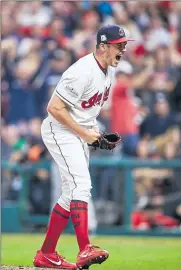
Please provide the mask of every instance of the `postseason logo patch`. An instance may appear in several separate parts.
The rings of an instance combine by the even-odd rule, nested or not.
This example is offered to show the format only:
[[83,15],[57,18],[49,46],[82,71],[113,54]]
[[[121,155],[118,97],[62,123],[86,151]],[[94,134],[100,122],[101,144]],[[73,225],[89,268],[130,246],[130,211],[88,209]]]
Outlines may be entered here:
[[107,37],[105,35],[101,35],[101,41],[103,42],[107,40]]
[[65,87],[69,95],[70,95],[75,98],[78,97],[78,94],[74,88],[68,85]]

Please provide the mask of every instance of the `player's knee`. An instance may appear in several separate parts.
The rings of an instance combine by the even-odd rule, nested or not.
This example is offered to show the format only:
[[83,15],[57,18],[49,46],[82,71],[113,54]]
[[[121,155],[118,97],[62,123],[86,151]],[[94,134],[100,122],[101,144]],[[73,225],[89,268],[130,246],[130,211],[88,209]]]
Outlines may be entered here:
[[78,186],[73,190],[72,195],[72,199],[75,200],[80,200],[84,201],[88,203],[89,200],[91,196],[91,188],[92,188],[91,184],[89,185],[82,185]]

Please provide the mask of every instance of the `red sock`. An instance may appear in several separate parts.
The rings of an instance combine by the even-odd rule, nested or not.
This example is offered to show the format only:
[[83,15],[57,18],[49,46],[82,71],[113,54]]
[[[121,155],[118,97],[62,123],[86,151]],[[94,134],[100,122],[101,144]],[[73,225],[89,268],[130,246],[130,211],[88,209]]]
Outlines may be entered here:
[[55,251],[58,240],[61,234],[65,228],[68,222],[70,216],[70,212],[61,207],[58,203],[54,206],[54,207],[51,214],[49,223],[48,228],[44,242],[42,246],[41,251],[44,253],[54,253]]
[[75,232],[76,234],[77,240],[79,247],[80,251],[84,249],[86,245],[90,243],[88,233],[88,205],[86,202],[77,200],[72,200],[70,206],[70,211],[72,220],[74,227]]

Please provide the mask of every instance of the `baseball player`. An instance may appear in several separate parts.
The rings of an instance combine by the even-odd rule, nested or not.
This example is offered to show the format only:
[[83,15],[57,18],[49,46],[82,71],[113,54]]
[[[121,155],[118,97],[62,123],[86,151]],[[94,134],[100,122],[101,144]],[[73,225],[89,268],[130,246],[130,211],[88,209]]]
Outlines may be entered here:
[[[53,158],[58,165],[62,182],[62,193],[51,214],[47,232],[41,249],[37,251],[34,260],[34,265],[38,267],[69,269],[88,269],[90,265],[103,262],[108,258],[109,253],[90,243],[88,232],[88,202],[91,195],[91,180],[89,172],[89,150],[88,144],[91,144],[98,140],[100,136],[96,120],[104,103],[108,98],[110,89],[114,75],[114,70],[117,66],[126,49],[127,41],[133,40],[125,36],[124,30],[117,25],[109,25],[101,28],[97,33],[97,40],[96,51],[81,58],[64,72],[47,106],[48,116],[42,123],[41,131],[43,140]],[[67,261],[55,251],[58,240],[66,226],[70,217],[73,223],[78,244],[80,250],[78,254],[76,265]]]

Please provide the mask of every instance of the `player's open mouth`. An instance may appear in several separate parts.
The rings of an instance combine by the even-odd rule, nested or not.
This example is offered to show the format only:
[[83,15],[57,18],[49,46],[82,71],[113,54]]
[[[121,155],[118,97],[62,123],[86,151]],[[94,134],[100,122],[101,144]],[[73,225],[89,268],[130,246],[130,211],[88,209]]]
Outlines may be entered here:
[[120,53],[119,55],[116,55],[116,60],[119,61],[120,61],[121,57]]

